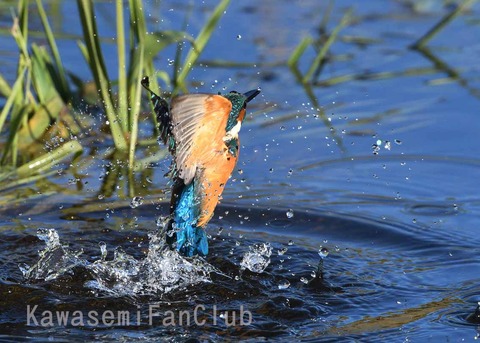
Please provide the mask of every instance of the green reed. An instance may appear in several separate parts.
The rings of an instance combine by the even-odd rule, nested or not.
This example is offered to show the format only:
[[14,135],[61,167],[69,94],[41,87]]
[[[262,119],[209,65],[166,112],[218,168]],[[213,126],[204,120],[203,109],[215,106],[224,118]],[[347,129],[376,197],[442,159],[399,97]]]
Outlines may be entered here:
[[[195,39],[181,30],[170,30],[148,33],[142,0],[115,1],[116,36],[115,41],[118,69],[116,75],[108,75],[107,66],[113,62],[104,58],[104,49],[97,25],[94,0],[77,0],[78,13],[80,18],[83,37],[78,40],[78,46],[91,73],[98,96],[98,103],[107,117],[109,130],[116,150],[127,159],[130,170],[136,170],[146,163],[135,160],[135,151],[138,144],[138,123],[141,110],[142,87],[140,81],[144,75],[150,76],[152,88],[158,89],[158,77],[176,93],[178,89],[186,90],[185,82],[190,72],[211,36],[230,1],[221,0]],[[25,167],[31,160],[56,161],[82,150],[81,141],[71,144],[70,137],[78,134],[82,130],[75,99],[77,95],[72,89],[72,83],[79,84],[80,78],[64,68],[56,40],[41,0],[34,0],[43,28],[42,34],[47,43],[47,47],[29,42],[29,0],[20,0],[11,33],[17,44],[19,52],[16,79],[11,86],[0,74],[0,97],[7,99],[0,113],[0,134],[7,134],[8,138],[2,142],[0,164],[9,171],[14,170],[18,176],[26,177],[34,175],[39,170]],[[175,68],[170,78],[168,70],[156,70],[153,61],[156,55],[172,43],[180,45],[185,42],[190,43],[191,47],[183,61],[179,48],[174,63]],[[25,154],[35,142],[44,144],[54,137],[62,137],[68,142],[57,148],[63,153]],[[156,117],[152,114],[152,126],[156,129]],[[4,176],[12,174],[3,170],[0,173]],[[39,37],[38,32],[33,32],[34,36]],[[153,137],[147,141],[155,141]]]

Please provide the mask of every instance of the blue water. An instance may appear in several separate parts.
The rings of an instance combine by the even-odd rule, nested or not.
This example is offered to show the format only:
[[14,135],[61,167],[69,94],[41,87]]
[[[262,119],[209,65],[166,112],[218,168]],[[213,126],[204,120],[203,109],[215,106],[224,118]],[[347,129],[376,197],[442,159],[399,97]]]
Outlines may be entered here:
[[[114,260],[113,249],[121,246],[136,262],[145,258],[149,242],[147,233],[155,228],[156,217],[167,214],[167,161],[162,161],[136,176],[136,192],[144,197],[144,204],[132,210],[125,176],[110,189],[104,185],[106,160],[110,159],[114,170],[123,171],[113,157],[88,159],[89,149],[72,169],[63,168],[45,183],[33,183],[4,190],[1,221],[0,334],[5,341],[20,337],[26,340],[156,340],[161,336],[180,342],[192,337],[201,340],[275,340],[395,342],[473,341],[480,333],[480,319],[474,314],[480,300],[479,273],[480,160],[478,107],[479,101],[480,5],[476,4],[427,43],[435,61],[408,47],[447,13],[441,1],[335,1],[327,27],[332,30],[351,6],[356,22],[344,28],[330,50],[331,55],[309,97],[285,63],[300,39],[308,34],[317,39],[327,3],[312,1],[245,1],[232,3],[190,77],[192,92],[243,91],[261,87],[262,93],[249,106],[249,114],[241,132],[240,160],[209,228],[211,253],[205,262],[222,272],[210,274],[211,280],[170,292],[128,296],[88,286],[106,276],[92,274],[92,268],[80,265],[50,281],[26,280],[17,264],[35,265],[45,244],[36,237],[38,227],[56,228],[61,243],[84,252],[81,258],[92,264],[100,259],[99,241],[107,243],[107,260]],[[26,326],[26,303],[52,310],[141,309],[142,325],[75,328]],[[204,304],[207,325],[173,326],[146,324],[149,304],[158,304],[163,311],[192,310],[195,304]],[[151,30],[181,28],[189,2],[145,2]],[[76,2],[50,2],[47,11],[61,8],[54,27],[60,32],[82,36],[74,17]],[[272,250],[268,266],[261,274],[242,269],[242,260],[253,246],[268,243]],[[60,50],[68,69],[90,80],[74,39],[60,39]],[[11,82],[15,74],[15,49],[10,37],[0,36],[0,72]],[[252,312],[252,325],[230,327],[212,310],[215,303],[221,311],[239,311],[241,305]],[[215,2],[196,3],[186,31],[195,36]],[[111,3],[98,4],[101,33],[113,37],[115,28]],[[103,44],[111,73],[116,72],[116,49],[107,43]],[[162,70],[174,56],[174,46],[157,57],[156,64]],[[315,49],[309,47],[298,66],[304,73],[315,56]],[[216,60],[253,63],[252,68],[217,67]],[[328,87],[321,84],[331,78],[351,75],[350,80]],[[2,4],[0,27],[10,27],[11,19]],[[367,44],[354,43],[358,36],[370,39]],[[318,252],[325,247],[330,252],[324,259]],[[32,16],[32,26],[41,24]],[[453,69],[458,76],[448,78]]]

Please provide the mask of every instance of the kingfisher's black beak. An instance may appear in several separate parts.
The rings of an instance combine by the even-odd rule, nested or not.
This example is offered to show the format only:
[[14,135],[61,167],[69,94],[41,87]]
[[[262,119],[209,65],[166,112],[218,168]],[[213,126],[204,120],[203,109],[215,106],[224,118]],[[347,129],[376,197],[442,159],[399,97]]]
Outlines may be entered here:
[[246,98],[246,103],[250,102],[251,100],[257,96],[260,92],[260,90],[256,89],[247,92],[243,94]]

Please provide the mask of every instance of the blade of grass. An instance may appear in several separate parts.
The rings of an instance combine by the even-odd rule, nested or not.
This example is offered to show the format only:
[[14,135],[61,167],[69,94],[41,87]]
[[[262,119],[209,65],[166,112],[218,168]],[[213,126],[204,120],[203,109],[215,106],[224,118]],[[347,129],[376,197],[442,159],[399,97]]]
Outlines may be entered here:
[[129,114],[129,129],[131,129],[133,122],[133,117],[136,116],[135,109],[139,104],[139,100],[136,96],[138,89],[142,87],[140,85],[141,77],[139,80],[138,74],[142,77],[144,61],[145,38],[146,32],[146,25],[142,10],[143,5],[141,0],[129,0],[130,18],[130,59],[131,59],[129,67],[128,80],[129,87],[128,91],[130,100],[129,105],[130,109]]
[[410,47],[413,49],[418,49],[424,46],[437,34],[449,23],[456,17],[465,9],[471,6],[476,0],[466,0],[459,3],[452,11],[447,14],[438,22],[425,34],[413,44]]
[[150,164],[155,163],[156,163],[166,157],[169,153],[167,149],[159,149],[157,152],[150,155],[135,162],[133,169],[135,172],[139,172],[147,168]]
[[[42,139],[47,132],[56,132],[60,135],[58,131],[62,124],[59,120],[60,118],[60,113],[65,110],[65,105],[60,97],[55,97],[45,104],[34,105],[30,104],[32,116],[23,116],[21,125],[18,134],[20,140],[19,143],[20,148],[25,148],[34,142]],[[69,127],[69,131],[73,133],[76,129],[75,125],[71,124]]]
[[83,149],[79,142],[74,140],[64,144],[58,148],[35,159],[17,168],[17,175],[21,178],[28,177],[40,172],[46,171],[63,160],[71,155],[80,153]]
[[22,39],[19,42],[17,39],[17,43],[20,49],[25,56],[28,56],[28,49],[27,45],[28,39],[28,0],[20,0],[18,4],[18,11],[19,15],[16,21],[17,25],[14,24],[14,28],[12,28],[12,35],[14,32],[16,26]]
[[[172,77],[173,83],[173,88],[174,92],[171,94],[174,95],[177,88],[182,88],[182,91],[188,92],[184,84],[178,84],[178,75],[181,68],[180,66],[182,57],[183,47],[185,42],[180,40],[177,44],[176,49],[173,66],[173,73]],[[195,5],[191,4],[188,9],[184,18],[184,21],[182,25],[182,30],[185,31],[187,29],[190,17],[192,15],[194,6]],[[195,39],[192,43],[192,48],[195,48]]]
[[127,150],[127,143],[120,122],[126,120],[127,113],[120,114],[125,117],[118,117],[114,109],[113,102],[111,97],[109,81],[104,62],[98,38],[98,31],[96,27],[96,22],[92,2],[88,0],[77,0],[84,36],[86,51],[90,57],[87,60],[93,73],[96,84],[101,93],[104,104],[104,108],[109,121],[110,128],[114,142],[116,148],[120,150]]
[[24,117],[28,115],[31,106],[26,105],[19,108],[17,106],[13,112],[12,110],[11,117],[9,127],[9,136],[5,143],[3,150],[2,158],[0,164],[4,165],[9,154],[10,153],[12,160],[12,165],[15,166],[17,162],[18,144],[18,129],[20,126]]
[[[129,76],[130,86],[129,94],[130,98],[130,120],[129,124],[130,134],[129,159],[129,170],[132,171],[135,160],[135,152],[138,135],[138,120],[140,112],[141,98],[141,81],[144,71],[144,61],[146,26],[145,19],[143,13],[143,5],[141,0],[129,0],[130,14],[130,33],[131,55],[134,56],[130,64]],[[136,48],[133,46],[135,41],[137,44]]]
[[56,68],[55,67],[56,74],[54,77],[58,79],[58,83],[55,84],[55,87],[61,96],[64,102],[68,103],[72,97],[61,58],[56,43],[54,35],[52,31],[49,23],[41,0],[36,0],[38,10],[42,23],[49,46],[54,59]]
[[176,94],[178,92],[178,88],[182,88],[182,89],[185,93],[187,90],[184,84],[179,84],[179,80],[178,76],[180,68],[182,52],[183,50],[183,44],[184,43],[181,42],[177,43],[177,44],[174,61],[173,66],[173,74],[172,78],[173,84],[173,89],[172,96]]
[[[215,29],[218,22],[223,15],[226,9],[230,2],[230,0],[222,0],[217,6],[214,10],[207,22],[202,29],[195,40],[195,43],[193,47],[191,47],[185,59],[182,70],[176,79],[176,87],[184,87],[185,80],[193,67],[198,58],[204,49],[212,34]],[[174,95],[178,90],[179,89],[174,89]]]
[[287,62],[287,65],[292,68],[293,67],[297,67],[300,58],[303,54],[306,49],[313,41],[313,40],[309,35],[308,37],[304,37],[301,41],[297,46],[290,56]]
[[20,90],[16,96],[15,100],[15,104],[19,104],[26,101],[29,90],[30,82],[30,75],[31,62],[29,58],[27,45],[28,29],[28,8],[26,0],[20,0],[18,10],[20,16],[13,18],[13,25],[11,29],[11,33],[19,49],[19,54],[17,70],[17,77],[26,70],[25,94],[23,89]]
[[9,97],[11,92],[11,88],[9,84],[7,82],[1,74],[0,77],[0,96],[7,98]]
[[[133,170],[135,159],[135,149],[137,141],[138,135],[138,120],[140,112],[141,87],[138,86],[134,95],[132,96],[135,100],[134,108],[132,106],[132,114],[133,118],[132,122],[130,138],[129,161],[129,169]],[[138,69],[138,75],[137,77],[138,81],[138,85],[140,85],[141,80],[143,76],[143,55],[144,51],[143,46],[139,46],[140,51],[139,58],[140,62],[139,63],[140,65]]]
[[[117,42],[118,64],[118,106],[117,111],[122,115],[127,115],[128,102],[127,89],[126,64],[125,51],[125,47],[124,14],[123,15],[124,10],[123,1],[116,1],[116,14]],[[122,121],[122,125],[124,132],[128,132],[128,121]]]
[[0,132],[2,132],[3,126],[10,111],[16,99],[18,94],[22,93],[22,87],[26,71],[26,67],[21,73],[19,73],[18,77],[13,86],[10,94],[0,114]]
[[[47,177],[53,175],[57,173],[56,171],[51,171],[43,173],[40,175],[31,176],[18,179],[12,176],[16,173],[13,171],[6,174],[2,174],[0,177],[0,192],[4,192],[9,189],[10,189],[26,184],[38,181]],[[16,194],[15,201],[24,201],[18,198],[18,194]],[[11,205],[13,200],[9,199],[8,204]],[[42,197],[44,194],[42,192]]]
[[45,47],[41,47],[33,43],[31,48],[32,52],[31,54],[32,68],[32,81],[38,97],[39,103],[45,104],[53,98],[59,96],[56,90],[55,83],[50,74],[52,64],[51,63],[50,57],[46,51]]
[[145,41],[146,49],[145,53],[146,61],[156,56],[157,54],[168,46],[172,44],[188,41],[193,45],[195,40],[193,37],[184,31],[167,30],[163,31],[154,32],[151,34],[145,35]]
[[337,36],[341,29],[345,27],[350,21],[352,11],[350,9],[343,17],[338,25],[334,29],[330,35],[327,40],[321,48],[305,75],[303,76],[302,81],[304,83],[311,81],[311,79],[316,70],[319,66],[324,58],[330,47],[335,41]]

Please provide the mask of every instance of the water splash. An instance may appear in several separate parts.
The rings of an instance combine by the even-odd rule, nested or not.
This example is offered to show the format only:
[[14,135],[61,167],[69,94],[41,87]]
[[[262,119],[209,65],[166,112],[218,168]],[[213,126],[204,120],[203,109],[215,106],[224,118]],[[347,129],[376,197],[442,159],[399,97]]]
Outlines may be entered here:
[[66,246],[61,246],[57,231],[53,229],[38,228],[37,233],[37,237],[46,243],[45,249],[39,252],[40,258],[36,264],[31,267],[25,264],[21,265],[20,268],[25,278],[32,280],[43,280],[47,281],[52,280],[63,274],[71,273],[73,268],[77,266],[81,266],[85,265],[85,261],[78,257],[83,253],[83,250],[75,251],[71,250]]
[[278,289],[286,289],[290,287],[290,282],[287,280],[281,280],[278,284]]
[[114,296],[129,296],[159,294],[166,293],[204,282],[211,282],[210,273],[222,274],[217,269],[200,257],[185,258],[176,251],[169,248],[165,242],[163,229],[149,235],[149,246],[146,258],[138,259],[126,253],[120,248],[115,248],[112,260],[107,260],[107,245],[103,242],[99,242],[100,252],[100,259],[91,262],[80,256],[84,251],[75,251],[61,244],[57,231],[53,229],[39,229],[36,235],[46,243],[46,248],[39,253],[40,259],[31,267],[27,265],[19,266],[23,274],[28,281],[39,280],[50,281],[68,273],[73,274],[74,267],[83,267],[90,273],[92,280],[86,282],[85,286],[97,291],[102,291]]
[[270,263],[270,257],[272,253],[272,248],[269,243],[262,243],[258,244],[255,244],[249,247],[249,250],[245,253],[241,262],[241,269],[248,269],[253,272],[261,273],[267,268]]
[[117,295],[140,295],[166,293],[203,282],[211,282],[210,273],[221,273],[201,257],[186,258],[180,255],[176,250],[172,250],[166,246],[163,235],[155,233],[149,235],[149,249],[146,259],[138,260],[119,249],[114,250],[114,257],[112,261],[100,260],[96,261],[88,267],[95,274],[95,281],[87,283],[88,287],[105,291]]
[[136,196],[131,200],[130,207],[132,208],[136,208],[142,205],[144,200],[143,197],[137,196]]

